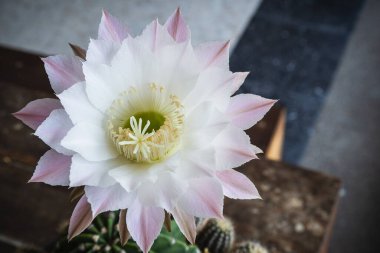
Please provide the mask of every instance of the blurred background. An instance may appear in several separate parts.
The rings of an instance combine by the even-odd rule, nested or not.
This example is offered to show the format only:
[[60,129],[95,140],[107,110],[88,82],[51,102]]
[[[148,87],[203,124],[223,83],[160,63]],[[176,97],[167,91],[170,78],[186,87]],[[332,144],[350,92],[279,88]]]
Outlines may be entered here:
[[71,52],[67,44],[72,41],[86,49],[90,36],[95,38],[102,8],[106,9],[128,25],[133,34],[138,34],[148,22],[157,17],[162,23],[179,5],[191,28],[194,44],[210,40],[232,40],[232,47],[230,64],[232,71],[250,71],[251,73],[239,92],[257,94],[270,98],[280,99],[280,103],[286,107],[286,127],[283,151],[283,161],[333,175],[341,179],[343,183],[340,193],[340,201],[329,253],[378,252],[379,207],[380,151],[380,0],[242,0],[178,1],[162,0],[96,1],[0,0],[0,45],[45,55]]

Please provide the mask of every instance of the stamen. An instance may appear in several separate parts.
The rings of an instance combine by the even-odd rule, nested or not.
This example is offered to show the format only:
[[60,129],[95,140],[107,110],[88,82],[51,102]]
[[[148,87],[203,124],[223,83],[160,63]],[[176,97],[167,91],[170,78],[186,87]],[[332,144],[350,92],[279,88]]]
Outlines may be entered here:
[[183,127],[183,122],[184,116],[183,111],[183,107],[179,99],[174,94],[168,94],[165,88],[151,83],[147,90],[143,88],[138,89],[133,87],[126,91],[121,93],[119,98],[114,101],[108,111],[108,130],[111,138],[114,142],[118,151],[128,159],[137,162],[153,162],[161,160],[176,151],[179,145]]

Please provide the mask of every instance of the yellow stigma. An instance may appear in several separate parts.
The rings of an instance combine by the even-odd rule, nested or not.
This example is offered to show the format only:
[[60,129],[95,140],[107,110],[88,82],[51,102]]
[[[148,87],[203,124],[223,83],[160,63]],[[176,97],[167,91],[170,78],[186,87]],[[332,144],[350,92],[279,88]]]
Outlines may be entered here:
[[167,92],[165,88],[151,83],[149,86],[137,88],[133,87],[126,91],[120,94],[118,98],[114,100],[108,111],[108,120],[107,122],[109,135],[119,152],[129,160],[137,162],[147,162],[149,163],[159,161],[174,153],[177,149],[180,143],[180,139],[183,129],[183,106],[176,96]]

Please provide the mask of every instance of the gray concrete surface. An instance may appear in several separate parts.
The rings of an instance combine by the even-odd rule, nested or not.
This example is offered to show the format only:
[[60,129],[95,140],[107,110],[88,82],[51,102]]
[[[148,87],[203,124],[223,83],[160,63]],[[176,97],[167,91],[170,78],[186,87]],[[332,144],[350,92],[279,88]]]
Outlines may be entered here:
[[380,165],[380,29],[380,0],[368,0],[361,13],[355,29],[352,34],[327,98],[301,163],[304,166],[335,175],[343,180],[344,186],[332,243],[330,252],[335,253],[354,253],[380,252],[378,235],[379,226]]
[[238,40],[246,25],[260,4],[262,0],[211,0],[207,1],[199,0],[186,1],[182,0],[130,0],[126,1],[120,0],[107,1],[95,0],[73,0],[69,1],[55,0],[0,0],[0,44],[49,54],[64,53],[69,53],[67,42],[71,42],[86,47],[90,36],[95,37],[97,33],[97,29],[101,15],[101,10],[105,9],[128,25],[133,34],[139,34],[148,23],[158,17],[162,24],[166,19],[179,5],[183,13],[191,28],[194,43],[211,40],[225,40],[232,39],[232,47]]

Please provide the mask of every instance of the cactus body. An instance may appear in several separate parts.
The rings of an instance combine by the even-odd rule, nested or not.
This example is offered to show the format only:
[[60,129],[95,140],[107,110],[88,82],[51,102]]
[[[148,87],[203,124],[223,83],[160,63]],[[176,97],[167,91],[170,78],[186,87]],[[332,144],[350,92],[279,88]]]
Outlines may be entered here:
[[245,241],[247,242],[243,242],[236,245],[232,251],[232,253],[268,253],[268,250],[259,243],[257,242],[249,241]]
[[212,253],[227,253],[231,248],[233,244],[234,238],[234,227],[229,219],[216,219],[212,218],[205,221],[203,225],[199,230],[196,240],[196,244],[202,251]]

